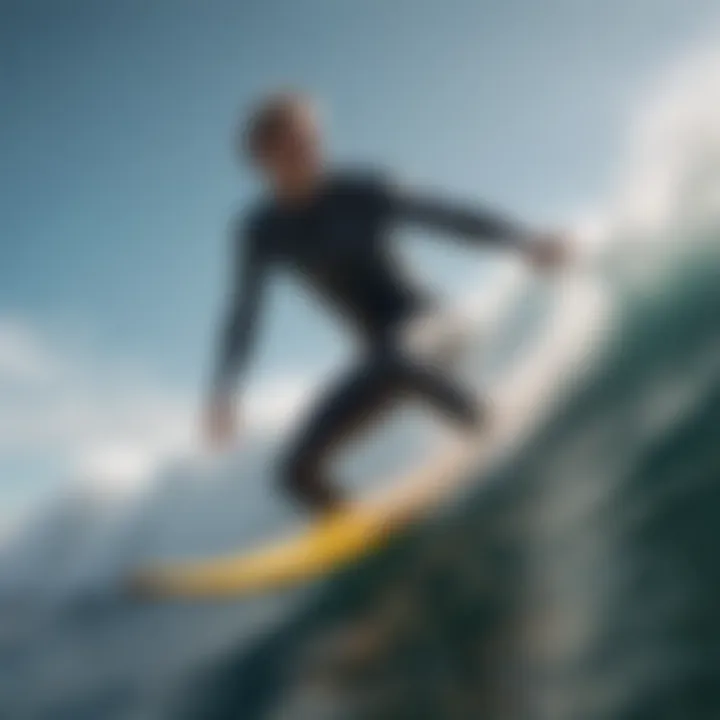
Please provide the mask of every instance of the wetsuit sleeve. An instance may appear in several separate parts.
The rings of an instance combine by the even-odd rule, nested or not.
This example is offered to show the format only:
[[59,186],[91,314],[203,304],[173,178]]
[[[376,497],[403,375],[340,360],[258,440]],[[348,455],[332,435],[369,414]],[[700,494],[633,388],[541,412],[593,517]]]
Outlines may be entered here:
[[381,191],[383,205],[392,220],[420,225],[430,229],[442,231],[473,242],[493,244],[514,247],[524,247],[530,233],[522,225],[502,214],[482,207],[469,207],[436,195],[385,182]]
[[213,380],[213,391],[215,396],[228,394],[235,389],[249,359],[255,336],[256,325],[262,299],[267,264],[261,250],[257,235],[252,229],[248,228],[236,234],[233,240],[232,282],[229,307],[221,332],[217,364]]

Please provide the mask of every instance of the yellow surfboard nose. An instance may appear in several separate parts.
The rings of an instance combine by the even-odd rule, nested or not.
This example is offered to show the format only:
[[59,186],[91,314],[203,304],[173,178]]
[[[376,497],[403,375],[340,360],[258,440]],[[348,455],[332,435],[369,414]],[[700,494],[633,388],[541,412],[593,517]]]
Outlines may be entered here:
[[440,453],[436,459],[396,480],[391,489],[363,502],[359,502],[320,520],[301,532],[250,552],[229,555],[211,559],[176,563],[141,569],[132,575],[129,581],[130,591],[145,596],[216,598],[264,592],[315,579],[338,570],[376,550],[445,496],[467,475],[478,455],[481,445],[476,438],[469,438],[464,442]]

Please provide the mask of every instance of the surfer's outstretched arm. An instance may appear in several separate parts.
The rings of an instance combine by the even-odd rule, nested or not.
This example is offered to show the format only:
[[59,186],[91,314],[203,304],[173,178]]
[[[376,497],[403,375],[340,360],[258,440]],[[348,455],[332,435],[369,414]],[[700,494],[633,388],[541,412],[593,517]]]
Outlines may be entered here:
[[421,225],[428,228],[445,232],[452,236],[477,244],[519,249],[536,267],[551,268],[563,264],[568,254],[568,242],[562,233],[552,233],[534,232],[520,223],[499,212],[477,206],[471,207],[433,194],[408,190],[398,186],[391,186],[386,190],[385,206],[392,218],[397,221]]
[[495,244],[524,246],[531,233],[519,223],[503,214],[480,206],[468,206],[437,195],[404,188],[400,186],[391,186],[387,192],[388,209],[395,220],[424,226],[429,228],[446,232],[454,236],[473,242]]

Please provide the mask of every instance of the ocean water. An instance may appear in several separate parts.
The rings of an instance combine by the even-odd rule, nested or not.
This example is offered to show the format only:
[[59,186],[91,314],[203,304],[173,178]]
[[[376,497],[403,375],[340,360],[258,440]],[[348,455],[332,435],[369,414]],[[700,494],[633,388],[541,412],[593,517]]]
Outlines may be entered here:
[[280,628],[249,646],[231,648],[192,684],[181,703],[190,717],[531,718],[712,718],[719,714],[720,583],[715,554],[720,527],[720,288],[717,258],[700,239],[696,254],[673,259],[651,289],[626,294],[602,358],[518,453],[483,479],[446,515],[415,529],[384,554],[334,580]]

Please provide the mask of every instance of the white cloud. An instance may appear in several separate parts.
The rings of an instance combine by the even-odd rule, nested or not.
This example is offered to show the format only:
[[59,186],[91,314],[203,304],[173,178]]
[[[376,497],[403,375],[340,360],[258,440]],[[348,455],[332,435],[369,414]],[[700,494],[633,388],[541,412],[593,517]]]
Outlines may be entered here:
[[[164,463],[200,454],[198,393],[169,386],[158,374],[122,359],[112,359],[81,351],[68,337],[59,342],[29,324],[12,318],[0,318],[0,456],[33,456],[56,466],[58,481],[69,478],[105,492],[128,491],[143,485]],[[264,383],[248,398],[249,430],[265,430],[287,419],[304,396],[306,383],[286,378]]]
[[51,374],[51,369],[48,364],[45,349],[40,345],[39,340],[29,329],[20,322],[0,317],[0,386],[12,383],[18,383],[37,382],[41,380],[48,380]]
[[99,357],[77,357],[75,348],[59,346],[30,325],[11,319],[0,319],[0,454],[33,456],[57,465],[58,478],[71,476],[92,477],[101,483],[108,477],[118,484],[135,482],[173,449],[188,441],[192,406],[190,398],[135,371],[129,371],[115,363]]

